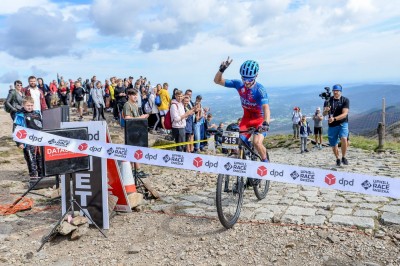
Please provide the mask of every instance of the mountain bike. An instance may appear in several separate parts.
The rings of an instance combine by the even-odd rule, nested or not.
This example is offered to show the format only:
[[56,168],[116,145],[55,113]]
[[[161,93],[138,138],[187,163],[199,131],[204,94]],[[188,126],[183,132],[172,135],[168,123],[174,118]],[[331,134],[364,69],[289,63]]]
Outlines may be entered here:
[[[224,227],[228,229],[233,227],[239,218],[241,210],[245,190],[252,187],[257,198],[257,199],[261,200],[265,198],[269,190],[270,184],[269,180],[230,175],[220,174],[218,176],[216,192],[216,206],[219,220]],[[234,132],[225,130],[222,137],[223,147],[234,148],[235,152],[231,153],[228,157],[246,160],[261,161],[261,158],[250,141],[240,138],[240,133],[249,133],[252,135],[251,140],[253,139],[253,134],[259,131],[251,127],[250,129],[243,131],[238,131]],[[269,161],[269,156],[267,152],[267,157]]]

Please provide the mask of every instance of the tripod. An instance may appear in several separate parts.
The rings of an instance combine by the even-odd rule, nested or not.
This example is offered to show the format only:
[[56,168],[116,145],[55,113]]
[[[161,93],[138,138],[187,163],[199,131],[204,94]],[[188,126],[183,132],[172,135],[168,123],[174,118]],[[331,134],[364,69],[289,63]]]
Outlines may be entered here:
[[43,237],[41,246],[38,248],[37,252],[39,252],[47,242],[54,238],[60,225],[64,219],[66,215],[70,212],[72,213],[72,217],[74,217],[74,204],[82,211],[83,215],[91,221],[91,222],[106,239],[107,237],[104,233],[99,227],[92,219],[83,209],[79,204],[74,198],[73,187],[73,178],[72,173],[68,173],[69,177],[70,191],[70,201],[69,199],[70,204],[69,208],[66,211],[58,221],[51,231],[47,236]]

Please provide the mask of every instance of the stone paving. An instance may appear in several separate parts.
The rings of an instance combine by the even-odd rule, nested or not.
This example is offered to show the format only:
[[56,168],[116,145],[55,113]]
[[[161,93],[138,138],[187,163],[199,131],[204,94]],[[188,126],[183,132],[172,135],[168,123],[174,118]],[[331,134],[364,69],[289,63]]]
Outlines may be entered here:
[[[261,221],[299,224],[312,226],[333,225],[354,226],[366,229],[377,229],[381,225],[400,225],[400,200],[329,189],[275,182],[271,182],[271,188],[266,198],[258,202],[252,189],[246,189],[240,220],[257,220]],[[326,148],[325,151],[314,151],[301,156],[296,154],[292,156],[290,164],[294,164],[311,167],[343,171],[364,173],[374,175],[378,174],[391,177],[399,178],[400,166],[398,155],[389,153],[383,154],[370,153],[355,149],[349,151],[350,165],[345,168],[339,168],[334,165],[333,155]],[[199,190],[187,195],[176,195],[163,197],[162,201],[149,207],[154,210],[161,210],[168,207],[172,204],[176,207],[176,212],[192,215],[217,217],[215,201],[215,187],[209,186],[203,190]],[[288,149],[279,149],[271,152],[275,162],[287,164]]]
[[[400,201],[382,197],[377,197],[366,195],[319,188],[279,183],[272,183],[271,188],[266,198],[260,201],[257,200],[251,188],[246,191],[240,219],[299,224],[316,226],[329,225],[335,225],[354,226],[366,229],[375,229],[381,224],[389,225],[394,224],[400,225]],[[206,191],[201,191],[194,195],[186,195],[164,198],[162,203],[151,206],[152,210],[161,210],[168,207],[173,204],[178,208],[177,212],[192,215],[213,217],[217,217],[215,202],[215,189],[210,189]]]

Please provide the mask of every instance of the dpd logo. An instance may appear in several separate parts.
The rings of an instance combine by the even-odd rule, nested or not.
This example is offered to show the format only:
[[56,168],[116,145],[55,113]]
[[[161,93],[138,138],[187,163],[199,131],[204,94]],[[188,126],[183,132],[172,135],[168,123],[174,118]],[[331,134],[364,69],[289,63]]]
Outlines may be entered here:
[[281,172],[280,172],[274,169],[271,171],[270,172],[270,176],[277,177],[283,177],[284,173],[283,169]]
[[364,189],[367,190],[373,185],[367,180],[366,180],[361,184]]
[[295,171],[294,171],[289,175],[294,179],[292,180],[296,180],[300,175]]
[[354,179],[353,179],[350,181],[343,178],[339,180],[339,184],[343,185],[344,187],[347,186],[354,186]]
[[163,159],[165,163],[169,162],[171,159],[168,154],[164,156]]
[[153,155],[149,153],[148,152],[145,156],[146,159],[149,160],[157,160],[158,154]]
[[200,157],[196,157],[195,159],[194,157],[193,164],[194,166],[198,168],[202,166],[203,165],[203,161]]
[[258,175],[262,177],[263,176],[267,175],[268,172],[266,167],[264,166],[260,166],[259,168],[258,166],[257,173]]
[[30,135],[29,138],[32,142],[33,141],[42,142],[43,137],[41,137],[39,138],[34,135]]
[[233,166],[229,163],[229,162],[225,164],[224,167],[228,172],[231,168],[232,169]]
[[143,158],[143,152],[141,150],[137,150],[134,155],[135,159],[139,160]]
[[83,151],[87,149],[88,148],[88,144],[84,143],[83,143],[79,145],[78,148],[80,151]]
[[325,176],[325,183],[329,185],[334,185],[336,182],[336,178],[333,174],[329,174]]
[[16,134],[17,138],[20,139],[25,139],[27,136],[27,132],[24,130],[19,130]]
[[111,146],[107,151],[108,155],[110,155],[111,156],[114,152],[114,150]]
[[101,152],[102,148],[103,147],[97,147],[93,146],[89,148],[90,151],[95,152]]
[[97,140],[98,142],[99,138],[99,134],[100,132],[98,131],[94,134],[90,134],[89,132],[88,136],[88,140],[90,141],[93,140]]

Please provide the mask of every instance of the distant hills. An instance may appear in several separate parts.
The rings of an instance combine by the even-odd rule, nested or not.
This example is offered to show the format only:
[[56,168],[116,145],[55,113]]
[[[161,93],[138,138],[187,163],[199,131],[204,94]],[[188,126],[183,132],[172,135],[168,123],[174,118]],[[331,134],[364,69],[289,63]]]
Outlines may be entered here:
[[[382,110],[373,110],[359,114],[354,115],[349,117],[350,123],[350,131],[355,134],[362,135],[375,135],[377,127],[378,127],[378,123],[382,121]],[[400,102],[395,106],[390,106],[386,108],[386,127],[387,129],[393,124],[400,122]]]
[[[392,106],[393,110],[388,108],[386,121],[389,125],[400,120],[400,116],[398,112],[398,108],[400,104],[400,85],[384,84],[367,84],[365,85],[343,86],[343,96],[350,98],[350,130],[357,134],[366,134],[377,128],[382,105],[382,98],[386,99],[386,106]],[[269,97],[272,120],[270,133],[275,134],[292,132],[292,124],[291,119],[293,107],[298,106],[302,108],[302,113],[310,117],[314,114],[316,107],[322,107],[325,101],[318,96],[324,91],[324,86],[312,86],[271,88],[267,88],[267,92]],[[225,122],[225,123],[234,121],[243,114],[238,94],[234,89],[221,87],[215,92],[203,94],[203,106],[209,106],[214,118],[213,123]],[[324,127],[327,127],[327,122],[324,120]],[[311,120],[311,127],[313,125]]]

